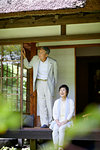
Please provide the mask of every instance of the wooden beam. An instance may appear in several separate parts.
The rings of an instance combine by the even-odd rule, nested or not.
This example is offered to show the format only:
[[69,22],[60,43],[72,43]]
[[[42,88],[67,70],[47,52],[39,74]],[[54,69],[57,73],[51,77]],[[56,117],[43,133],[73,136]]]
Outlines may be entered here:
[[[39,139],[48,140],[52,140],[52,130],[51,130],[48,128],[40,129],[42,128],[25,128],[23,129],[11,130],[7,130],[9,131],[2,133],[4,134],[0,134],[0,138],[11,138],[22,139],[26,139],[24,138],[29,139]],[[94,131],[89,131],[87,135],[82,136],[77,135],[72,139],[75,140],[80,140],[78,141],[82,140],[95,141],[100,141],[100,130],[99,128],[97,129],[92,130]]]
[[31,43],[32,42],[36,42],[34,43],[41,42],[46,42],[61,41],[67,41],[82,40],[89,40],[96,39],[100,39],[100,33],[96,33],[92,34],[86,34],[72,35],[66,35],[56,36],[52,36],[38,37],[23,38],[19,38],[7,39],[0,39],[0,45],[16,44],[20,44],[24,42],[24,43],[27,42],[25,43],[29,42]]
[[[49,47],[51,49],[60,49],[73,48],[86,47],[100,47],[100,44],[76,44],[74,45],[65,45],[51,46],[46,46]],[[40,49],[41,46],[40,46],[38,47],[36,48],[39,49]]]
[[[52,138],[52,130],[48,128],[43,128],[45,129],[38,127],[40,128],[36,127],[34,128],[25,128],[19,129],[13,130],[15,129],[11,130],[7,130],[7,132],[0,134],[0,138],[9,138],[24,139],[36,139],[51,140]],[[100,133],[98,130],[98,135]]]
[[[65,15],[66,14],[62,15],[49,15],[34,17],[35,16],[31,17],[27,16],[26,17],[14,18],[8,19],[10,18],[4,19],[0,19],[0,27],[1,29],[12,28],[28,27],[42,26],[57,25],[75,24],[80,23],[87,23],[100,22],[100,12],[96,12],[92,13],[86,12],[87,13],[80,12],[80,13]],[[34,18],[36,19],[33,19]]]

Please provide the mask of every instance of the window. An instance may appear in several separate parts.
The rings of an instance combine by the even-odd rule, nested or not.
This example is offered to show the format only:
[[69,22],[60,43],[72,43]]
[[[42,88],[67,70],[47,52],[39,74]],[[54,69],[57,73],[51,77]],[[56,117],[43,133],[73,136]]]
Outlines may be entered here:
[[[11,101],[11,107],[12,107],[14,111],[20,111],[20,104],[21,96],[22,98],[23,96],[22,102],[23,100],[23,112],[26,112],[26,99],[27,91],[26,87],[27,79],[27,70],[24,68],[23,67],[23,65],[21,65],[21,45],[3,45],[5,46],[0,46],[0,87],[1,91],[5,96],[7,101],[9,97]],[[23,81],[23,87],[21,90],[20,85],[21,81]],[[22,77],[21,74],[21,67],[23,68],[22,70],[23,70]],[[22,93],[22,96],[21,95]]]

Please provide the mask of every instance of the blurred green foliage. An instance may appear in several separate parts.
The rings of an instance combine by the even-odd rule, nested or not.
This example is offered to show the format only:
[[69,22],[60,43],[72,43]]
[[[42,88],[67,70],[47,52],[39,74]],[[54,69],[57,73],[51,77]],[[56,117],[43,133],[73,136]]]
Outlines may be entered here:
[[87,106],[83,113],[76,116],[75,120],[74,121],[74,125],[70,128],[66,128],[65,133],[65,142],[64,140],[65,146],[67,143],[68,145],[70,141],[76,136],[80,137],[83,136],[84,136],[90,133],[94,130],[99,128],[100,130],[100,105],[92,104],[88,106]]
[[20,113],[16,112],[13,112],[11,109],[11,102],[10,104],[11,101],[9,97],[7,100],[7,102],[5,96],[0,93],[0,133],[6,132],[6,130],[11,129],[15,129],[20,127]]
[[[82,114],[77,115],[75,119],[74,118],[74,123],[72,127],[68,128],[66,128],[65,133],[64,143],[64,147],[67,147],[68,145],[75,136],[82,137],[80,136],[84,136],[90,133],[94,130],[98,128],[100,129],[100,106],[98,105],[93,104],[91,105],[90,105],[86,108]],[[52,142],[48,142],[50,143],[44,145],[44,146],[39,149],[41,150],[54,150],[54,146]],[[87,114],[86,117],[83,117],[84,114]]]
[[20,54],[21,45],[4,45],[3,48],[6,55],[8,51],[9,52],[17,52],[17,55],[21,55]]

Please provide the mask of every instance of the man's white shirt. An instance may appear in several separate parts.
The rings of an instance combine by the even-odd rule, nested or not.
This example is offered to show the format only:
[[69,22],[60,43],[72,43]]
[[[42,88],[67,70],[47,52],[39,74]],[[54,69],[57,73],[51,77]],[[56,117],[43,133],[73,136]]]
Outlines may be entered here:
[[39,63],[38,71],[37,75],[37,79],[41,79],[46,80],[48,75],[48,59],[47,57],[46,61],[42,62],[41,60]]

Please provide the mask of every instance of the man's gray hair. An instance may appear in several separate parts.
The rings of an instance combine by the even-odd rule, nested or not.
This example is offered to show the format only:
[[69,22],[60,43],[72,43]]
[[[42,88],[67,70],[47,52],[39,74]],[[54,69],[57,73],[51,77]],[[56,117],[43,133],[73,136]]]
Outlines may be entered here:
[[45,46],[41,47],[41,48],[45,50],[48,55],[50,53],[50,49],[48,47]]

